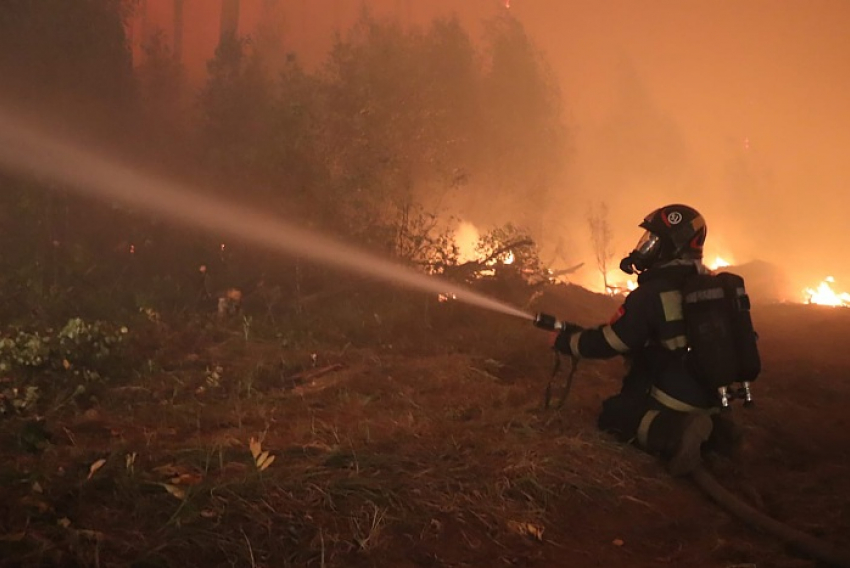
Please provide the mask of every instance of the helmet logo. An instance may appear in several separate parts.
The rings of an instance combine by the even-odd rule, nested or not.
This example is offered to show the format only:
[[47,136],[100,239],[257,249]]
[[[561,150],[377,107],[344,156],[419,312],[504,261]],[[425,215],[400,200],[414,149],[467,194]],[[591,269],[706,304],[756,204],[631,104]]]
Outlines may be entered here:
[[677,211],[673,211],[667,214],[667,220],[670,225],[676,225],[680,223],[683,219],[681,212]]

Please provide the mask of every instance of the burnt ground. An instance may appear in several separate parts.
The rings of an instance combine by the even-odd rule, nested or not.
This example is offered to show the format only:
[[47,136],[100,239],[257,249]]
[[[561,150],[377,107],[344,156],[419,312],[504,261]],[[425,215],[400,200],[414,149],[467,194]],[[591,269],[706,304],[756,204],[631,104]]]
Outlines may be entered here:
[[[25,418],[0,420],[2,497],[0,508],[0,566],[356,566],[429,567],[494,566],[768,567],[801,568],[819,565],[721,511],[688,480],[668,478],[659,462],[633,448],[619,445],[594,429],[601,400],[618,389],[621,362],[582,362],[564,407],[544,409],[542,401],[552,362],[547,335],[521,321],[456,305],[431,305],[428,317],[389,325],[379,317],[363,319],[360,331],[293,340],[284,328],[271,338],[253,337],[238,323],[185,327],[157,323],[137,331],[136,354],[143,362],[125,380],[106,386],[87,402],[52,408],[43,424],[51,442],[33,453],[25,450]],[[777,519],[824,540],[850,548],[850,348],[850,310],[794,305],[757,306],[753,315],[760,334],[764,371],[754,387],[757,406],[733,411],[747,438],[743,454],[735,460],[715,459],[709,464],[719,480],[744,500]],[[544,308],[588,324],[606,319],[614,307],[608,298],[573,292],[541,299]],[[258,467],[248,445],[253,436],[275,459],[265,470]]]

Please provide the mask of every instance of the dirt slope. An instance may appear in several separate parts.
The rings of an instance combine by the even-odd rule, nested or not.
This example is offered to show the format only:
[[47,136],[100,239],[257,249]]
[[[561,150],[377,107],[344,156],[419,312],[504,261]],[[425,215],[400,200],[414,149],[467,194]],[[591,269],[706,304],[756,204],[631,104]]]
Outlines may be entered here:
[[[20,448],[21,420],[0,421],[4,508],[0,508],[0,566],[454,566],[811,567],[817,565],[722,513],[688,481],[670,479],[659,464],[634,448],[617,445],[594,429],[600,401],[619,388],[620,361],[582,363],[563,409],[542,409],[543,394],[552,362],[545,333],[512,318],[453,306],[407,337],[402,326],[367,347],[340,342],[293,347],[282,341],[246,341],[238,327],[206,336],[163,329],[148,347],[162,367],[102,393],[89,409],[74,408],[48,416],[51,444],[37,455]],[[754,315],[761,337],[765,371],[755,386],[756,408],[734,410],[748,437],[745,455],[737,462],[712,462],[717,477],[741,497],[780,520],[832,542],[850,545],[850,380],[850,350],[835,349],[850,337],[850,311],[779,305],[762,307]],[[606,319],[616,303],[574,291],[544,300],[559,315],[589,322]],[[248,446],[254,436],[275,460],[262,471]]]

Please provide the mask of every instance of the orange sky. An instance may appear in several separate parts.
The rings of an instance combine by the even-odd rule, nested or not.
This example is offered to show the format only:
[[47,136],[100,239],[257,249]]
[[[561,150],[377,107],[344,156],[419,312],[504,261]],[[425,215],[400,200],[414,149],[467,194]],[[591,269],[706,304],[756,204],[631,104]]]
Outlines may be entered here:
[[[568,123],[575,135],[575,155],[566,156],[571,177],[561,199],[553,198],[546,213],[565,221],[573,241],[586,241],[584,218],[588,202],[605,199],[611,212],[618,254],[627,251],[639,235],[636,225],[645,213],[666,202],[683,201],[703,210],[710,226],[708,251],[732,256],[739,262],[756,258],[785,263],[798,288],[833,273],[840,289],[850,290],[850,224],[845,219],[850,203],[850,118],[850,2],[843,0],[512,0],[510,9],[548,59],[562,87]],[[351,24],[364,2],[357,0],[278,0],[286,43],[307,62],[321,61],[333,30]],[[424,23],[434,16],[456,12],[476,32],[479,20],[505,10],[504,0],[371,0],[365,3],[378,15],[393,15],[408,23]],[[219,2],[215,0],[185,0],[187,14],[186,57],[203,61],[204,43],[215,42]],[[274,0],[242,0],[242,32],[248,32],[263,5],[275,4]],[[206,29],[207,39],[189,37],[192,29]],[[146,0],[152,11],[158,2],[170,6],[170,0]]]
[[[757,257],[792,264],[791,272],[810,279],[832,271],[850,290],[850,256],[845,249],[850,240],[850,225],[845,219],[850,202],[850,163],[844,155],[850,148],[850,111],[846,95],[850,90],[850,3],[839,0],[735,1],[639,1],[571,2],[516,0],[513,7],[546,52],[563,81],[565,96],[579,130],[579,170],[588,191],[610,196],[625,223],[633,210],[651,210],[653,197],[659,201],[686,201],[703,210],[711,227],[709,245],[722,237],[721,249],[729,248],[739,261]],[[683,150],[674,176],[647,179],[612,176],[606,142],[597,138],[622,102],[618,84],[625,69],[633,70],[651,106],[668,121]],[[735,159],[743,160],[754,174],[751,183],[734,184],[728,173]]]

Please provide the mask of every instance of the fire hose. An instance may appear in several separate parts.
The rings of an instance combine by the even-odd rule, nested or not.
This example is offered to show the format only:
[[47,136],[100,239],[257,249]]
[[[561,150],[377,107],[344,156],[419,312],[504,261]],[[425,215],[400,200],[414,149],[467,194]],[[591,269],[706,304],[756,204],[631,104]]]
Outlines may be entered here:
[[[841,548],[791,527],[772,518],[752,507],[721,485],[711,473],[702,466],[691,473],[691,477],[697,486],[723,509],[752,527],[778,538],[794,549],[812,558],[838,568],[850,568],[850,551]],[[552,331],[561,331],[566,329],[566,324],[547,314],[537,314],[533,322],[536,327]],[[546,390],[545,405],[547,409],[550,403],[552,383],[560,369],[560,358],[556,352],[555,365]],[[569,392],[577,366],[577,358],[573,357],[571,369],[566,381],[565,392],[558,404],[558,409],[562,406]]]
[[692,479],[707,495],[728,512],[753,527],[780,539],[794,549],[812,558],[838,568],[850,568],[850,552],[784,524],[766,515],[744,502],[734,494],[725,488],[704,467],[700,467],[691,474]]
[[[575,373],[577,372],[578,361],[578,357],[571,357],[571,367],[566,379],[564,389],[555,408],[559,409],[562,408],[569,395]],[[560,370],[561,364],[561,357],[556,351],[554,357],[554,366],[545,392],[544,401],[544,408],[547,409],[550,407],[552,396],[552,390],[553,384]]]

